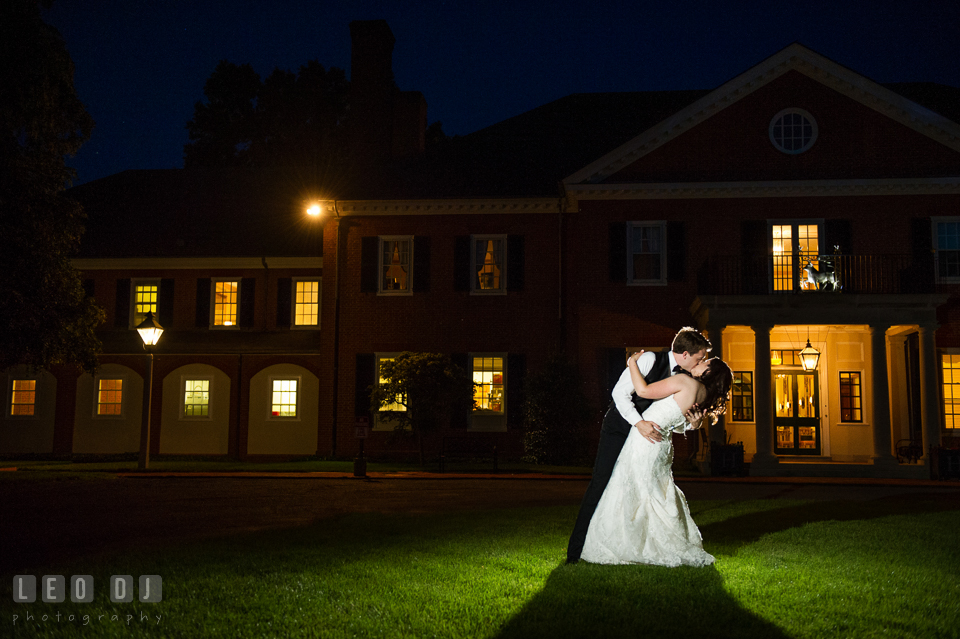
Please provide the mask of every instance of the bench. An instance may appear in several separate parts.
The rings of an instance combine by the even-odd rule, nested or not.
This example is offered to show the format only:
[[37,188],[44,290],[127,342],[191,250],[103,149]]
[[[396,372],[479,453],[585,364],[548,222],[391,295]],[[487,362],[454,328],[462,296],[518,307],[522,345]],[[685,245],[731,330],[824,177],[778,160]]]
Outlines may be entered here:
[[447,461],[451,459],[478,459],[492,462],[494,471],[498,471],[498,458],[497,447],[494,441],[484,437],[443,437],[439,461],[439,472],[445,472]]

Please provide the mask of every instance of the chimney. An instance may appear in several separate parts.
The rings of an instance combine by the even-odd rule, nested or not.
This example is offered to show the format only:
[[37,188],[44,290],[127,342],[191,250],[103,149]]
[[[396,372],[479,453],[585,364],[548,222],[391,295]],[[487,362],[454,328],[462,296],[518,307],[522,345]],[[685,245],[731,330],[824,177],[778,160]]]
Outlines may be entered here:
[[426,126],[426,103],[422,95],[417,91],[400,92],[395,85],[392,68],[392,55],[396,38],[385,20],[351,21],[350,26],[352,47],[351,58],[350,119],[349,130],[350,154],[354,165],[367,166],[381,165],[395,159],[418,155],[423,152]]

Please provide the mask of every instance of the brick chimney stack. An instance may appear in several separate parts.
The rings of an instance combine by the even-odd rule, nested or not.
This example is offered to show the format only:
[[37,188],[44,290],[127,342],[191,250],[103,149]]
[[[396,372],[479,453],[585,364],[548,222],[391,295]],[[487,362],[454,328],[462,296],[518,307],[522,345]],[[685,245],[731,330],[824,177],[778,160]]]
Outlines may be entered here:
[[426,121],[426,103],[421,93],[415,91],[401,92],[395,85],[392,68],[392,56],[395,38],[385,19],[350,22],[352,48],[351,55],[350,124],[349,135],[351,159],[355,165],[364,166],[381,165],[393,160],[421,154],[424,148]]

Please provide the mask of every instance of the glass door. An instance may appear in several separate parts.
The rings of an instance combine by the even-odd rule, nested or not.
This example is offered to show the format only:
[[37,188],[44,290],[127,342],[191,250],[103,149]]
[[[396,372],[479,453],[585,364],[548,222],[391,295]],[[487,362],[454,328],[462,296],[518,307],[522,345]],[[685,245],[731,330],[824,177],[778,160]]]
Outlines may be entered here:
[[818,391],[818,377],[816,372],[796,371],[778,371],[773,374],[774,401],[775,415],[774,421],[775,435],[775,453],[782,455],[821,455],[821,446]]

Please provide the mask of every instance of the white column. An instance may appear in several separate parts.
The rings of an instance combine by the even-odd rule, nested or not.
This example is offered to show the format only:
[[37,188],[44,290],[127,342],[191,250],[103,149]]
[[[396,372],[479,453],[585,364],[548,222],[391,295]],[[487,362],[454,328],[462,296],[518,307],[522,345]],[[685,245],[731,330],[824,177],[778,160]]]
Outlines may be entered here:
[[874,443],[874,465],[895,465],[896,461],[892,454],[889,386],[887,360],[887,350],[885,328],[871,325],[870,329],[872,358],[872,390],[870,394],[872,427]]
[[770,338],[771,326],[765,325],[750,326],[755,333],[755,361],[754,396],[757,450],[751,465],[751,474],[777,464],[778,460],[774,454],[773,409],[771,382]]

